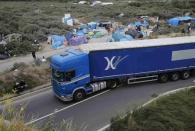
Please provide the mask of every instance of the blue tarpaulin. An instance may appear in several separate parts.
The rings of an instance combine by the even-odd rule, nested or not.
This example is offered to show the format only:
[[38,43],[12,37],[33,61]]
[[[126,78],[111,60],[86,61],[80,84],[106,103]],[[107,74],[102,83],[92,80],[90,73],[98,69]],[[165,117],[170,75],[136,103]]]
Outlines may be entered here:
[[74,36],[76,37],[72,37],[69,41],[69,45],[76,46],[77,45],[84,44],[88,43],[88,41],[86,37],[87,36]]
[[182,22],[192,20],[190,21],[195,22],[195,18],[193,18],[189,16],[186,16],[182,17],[178,17],[172,18],[168,20],[168,24],[172,26],[177,26]]
[[116,31],[112,34],[112,37],[115,42],[122,41],[129,41],[133,40],[133,37],[129,35],[127,35],[123,32],[125,31],[121,29]]
[[97,25],[97,23],[95,22],[91,22],[87,24],[90,29],[96,29]]
[[85,34],[83,30],[78,30],[76,34],[78,35],[76,36],[85,36]]
[[51,36],[52,44],[52,48],[56,49],[59,48],[64,45],[64,43],[66,40],[65,36],[53,35]]
[[67,41],[68,41],[73,37],[73,33],[71,32],[67,32],[65,36]]
[[149,24],[145,19],[143,22],[139,21],[137,21],[132,25],[137,26],[142,26],[147,28],[149,25]]
[[133,40],[133,37],[129,35],[125,35],[124,38],[120,39],[120,41],[129,41]]

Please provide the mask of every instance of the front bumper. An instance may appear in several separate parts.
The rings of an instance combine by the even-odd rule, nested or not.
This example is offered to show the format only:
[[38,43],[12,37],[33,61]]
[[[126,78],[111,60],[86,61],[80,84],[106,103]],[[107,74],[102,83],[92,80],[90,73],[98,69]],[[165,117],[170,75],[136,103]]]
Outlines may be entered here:
[[66,102],[67,101],[72,101],[73,99],[73,98],[72,94],[68,95],[63,95],[59,94],[56,90],[55,92],[55,89],[53,89],[53,94],[54,92],[55,96],[61,100]]

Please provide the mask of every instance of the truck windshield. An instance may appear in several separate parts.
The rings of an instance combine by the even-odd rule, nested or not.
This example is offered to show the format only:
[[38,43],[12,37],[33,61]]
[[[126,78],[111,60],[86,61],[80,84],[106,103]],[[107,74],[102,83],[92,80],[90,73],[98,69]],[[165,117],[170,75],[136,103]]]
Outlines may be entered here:
[[52,71],[53,77],[54,79],[60,82],[64,82],[71,81],[75,76],[75,70],[73,70],[65,72],[61,72],[53,69]]

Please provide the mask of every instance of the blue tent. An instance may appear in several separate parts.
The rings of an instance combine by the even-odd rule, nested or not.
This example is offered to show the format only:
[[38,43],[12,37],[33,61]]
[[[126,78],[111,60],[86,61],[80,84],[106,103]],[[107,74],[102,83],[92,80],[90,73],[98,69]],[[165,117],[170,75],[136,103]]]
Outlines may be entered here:
[[113,37],[114,41],[120,41],[123,37],[124,39],[125,34],[123,30],[117,30],[112,34],[112,39]]
[[143,22],[137,21],[132,25],[136,26],[140,26],[147,27],[149,26],[149,24],[145,19]]
[[195,19],[189,16],[185,16],[183,17],[178,17],[172,18],[168,20],[168,24],[172,26],[177,26],[181,23],[180,22],[188,21],[191,20],[192,22],[195,21]]
[[97,23],[95,22],[91,22],[87,24],[90,29],[96,29],[97,25]]
[[120,39],[120,41],[129,41],[134,40],[132,36],[128,35],[125,35],[124,38]]
[[67,41],[68,41],[73,37],[73,33],[71,32],[67,32],[65,36]]
[[120,29],[116,31],[112,34],[112,37],[115,42],[122,41],[129,41],[133,40],[133,37],[129,35],[126,35],[124,32],[124,30]]
[[52,48],[56,49],[59,48],[64,45],[65,40],[66,40],[65,36],[53,35],[51,36],[52,42]]
[[76,36],[85,36],[85,34],[83,30],[78,30],[76,34],[78,35]]
[[191,21],[194,22],[195,22],[195,18],[192,18]]

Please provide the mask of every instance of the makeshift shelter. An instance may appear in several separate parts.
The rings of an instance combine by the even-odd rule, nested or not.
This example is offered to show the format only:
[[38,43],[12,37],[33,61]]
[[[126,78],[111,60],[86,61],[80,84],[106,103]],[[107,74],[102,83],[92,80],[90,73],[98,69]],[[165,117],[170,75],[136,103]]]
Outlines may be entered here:
[[184,23],[187,22],[185,23],[190,22],[195,22],[195,18],[193,18],[189,16],[185,16],[181,17],[178,17],[172,18],[168,20],[168,24],[171,26],[177,26],[184,22]]
[[131,29],[125,32],[125,34],[132,36],[132,38],[136,39],[139,38],[143,38],[143,37],[148,35],[146,33],[142,31],[132,30]]
[[94,32],[94,34],[93,38],[100,38],[104,36],[106,34],[104,32],[96,31],[98,32]]
[[53,35],[52,34],[51,39],[52,48],[57,49],[61,47],[67,42],[65,36]]
[[87,36],[73,36],[69,41],[69,45],[74,46],[81,45],[79,44],[84,44],[88,43],[88,41],[86,37]]
[[88,26],[88,28],[92,29],[96,29],[97,25],[97,23],[95,22],[91,22],[87,24]]
[[64,14],[64,18],[63,16],[62,21],[65,25],[73,26],[74,22],[73,17],[72,19],[71,14]]
[[116,31],[112,34],[112,37],[115,42],[122,41],[129,41],[133,40],[133,37],[124,33],[124,30],[121,29]]
[[128,35],[123,35],[125,36],[121,39],[119,40],[122,41],[132,41],[134,38],[132,36]]
[[192,18],[191,21],[194,22],[195,22],[195,18]]
[[83,30],[78,30],[76,34],[78,35],[76,36],[85,36],[85,34]]
[[133,25],[137,27],[140,26],[147,28],[149,25],[149,23],[145,20],[141,21],[136,21]]
[[73,37],[73,33],[71,32],[67,32],[65,36],[67,41],[68,41]]

